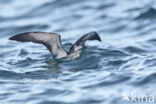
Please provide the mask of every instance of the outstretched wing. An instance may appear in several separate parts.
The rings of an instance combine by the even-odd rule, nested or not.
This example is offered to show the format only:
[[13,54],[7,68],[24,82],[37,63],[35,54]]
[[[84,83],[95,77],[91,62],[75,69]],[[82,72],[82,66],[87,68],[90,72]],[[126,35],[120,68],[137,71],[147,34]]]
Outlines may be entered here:
[[67,54],[67,53],[63,48],[62,43],[61,45],[60,35],[58,34],[53,33],[39,32],[26,32],[28,33],[23,33],[15,35],[9,38],[10,40],[14,40],[24,42],[31,42],[45,45],[50,52],[54,59],[55,58],[61,58],[66,56]]
[[84,45],[87,40],[96,40],[101,41],[101,39],[98,34],[97,32],[93,31],[91,32],[90,32],[86,34],[79,39],[74,43],[70,49],[69,54],[70,54],[76,51],[81,49],[82,48],[86,46]]

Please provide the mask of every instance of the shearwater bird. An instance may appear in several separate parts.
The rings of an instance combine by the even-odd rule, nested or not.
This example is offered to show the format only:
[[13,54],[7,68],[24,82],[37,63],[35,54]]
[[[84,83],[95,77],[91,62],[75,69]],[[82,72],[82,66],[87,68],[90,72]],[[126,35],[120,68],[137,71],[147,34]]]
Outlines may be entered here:
[[9,38],[9,40],[13,40],[23,42],[31,42],[35,43],[42,44],[47,47],[47,48],[50,52],[52,56],[54,59],[58,59],[66,57],[70,57],[70,59],[74,59],[80,56],[80,52],[81,52],[80,50],[85,47],[85,42],[88,40],[96,40],[101,41],[101,39],[98,34],[97,32],[93,31],[88,33],[87,33],[77,40],[72,46],[69,51],[68,53],[63,47],[61,43],[61,37],[60,35],[56,33],[42,32],[28,32],[15,35]]

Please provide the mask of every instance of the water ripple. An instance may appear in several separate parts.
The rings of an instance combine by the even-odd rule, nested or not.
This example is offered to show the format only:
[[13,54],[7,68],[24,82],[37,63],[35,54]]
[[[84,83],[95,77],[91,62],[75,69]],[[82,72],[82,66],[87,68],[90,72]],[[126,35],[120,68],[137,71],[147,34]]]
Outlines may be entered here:
[[[50,104],[125,104],[129,102],[122,102],[122,91],[129,95],[137,90],[143,93],[143,95],[150,94],[156,95],[155,86],[155,82],[156,74],[155,70],[156,66],[156,42],[155,19],[156,15],[155,2],[154,0],[115,0],[117,1],[109,0],[62,0],[46,0],[42,1],[34,0],[21,1],[17,0],[1,0],[0,3],[0,37],[0,49],[1,47],[0,56],[0,97],[1,103],[8,104],[20,104],[24,103],[41,104],[49,103]],[[9,37],[16,34],[31,31],[38,31],[55,32],[61,35],[63,46],[66,50],[69,50],[73,43],[84,34],[93,30],[98,32],[102,40],[100,43],[92,41],[90,43],[86,43],[87,48],[83,50],[80,57],[74,60],[53,60],[46,48],[40,45],[36,45],[32,43],[25,43],[15,42],[8,40]]]

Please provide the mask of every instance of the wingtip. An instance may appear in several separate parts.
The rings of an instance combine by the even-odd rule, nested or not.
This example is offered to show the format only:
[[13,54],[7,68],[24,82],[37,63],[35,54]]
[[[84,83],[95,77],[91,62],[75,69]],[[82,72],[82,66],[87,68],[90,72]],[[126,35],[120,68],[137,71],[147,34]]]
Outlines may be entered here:
[[21,34],[16,35],[12,36],[8,39],[10,40],[14,40],[19,41],[21,40]]
[[97,33],[98,39],[98,41],[102,42],[102,41],[99,35]]
[[92,31],[86,34],[89,35],[90,35],[90,40],[97,40],[101,42],[102,41],[99,35],[96,31]]
[[101,42],[102,41],[99,35],[96,31],[91,31],[96,34],[97,38],[97,40]]
[[101,39],[100,36],[98,40],[101,42],[103,41]]
[[12,40],[12,37],[9,37],[8,40]]
[[14,36],[13,36],[8,39],[10,40],[14,40]]

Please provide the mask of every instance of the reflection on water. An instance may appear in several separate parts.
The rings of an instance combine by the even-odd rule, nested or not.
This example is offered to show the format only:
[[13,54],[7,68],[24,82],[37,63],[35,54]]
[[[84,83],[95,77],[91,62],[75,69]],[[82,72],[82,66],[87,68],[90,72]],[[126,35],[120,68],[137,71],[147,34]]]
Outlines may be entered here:
[[[46,0],[42,1],[34,0],[28,0],[24,1],[16,0],[1,0],[0,3],[0,49],[1,47],[0,56],[0,102],[3,104],[13,104],[11,103],[19,104],[23,103],[42,104],[89,104],[128,104],[133,103],[126,100],[122,100],[123,94],[127,94],[127,97],[130,98],[132,92],[137,96],[142,95],[152,95],[156,97],[155,87],[156,71],[155,72],[156,64],[156,53],[155,55],[156,47],[156,23],[155,25],[156,19],[156,1],[152,0],[72,0]],[[22,32],[35,31],[55,32],[61,34],[62,42],[67,51],[75,41],[82,35],[93,30],[97,31],[102,39],[102,43],[94,42],[87,42],[88,48],[81,53],[81,57],[71,61],[57,60],[53,60],[44,46],[31,43],[12,42],[7,39],[11,36]]]

